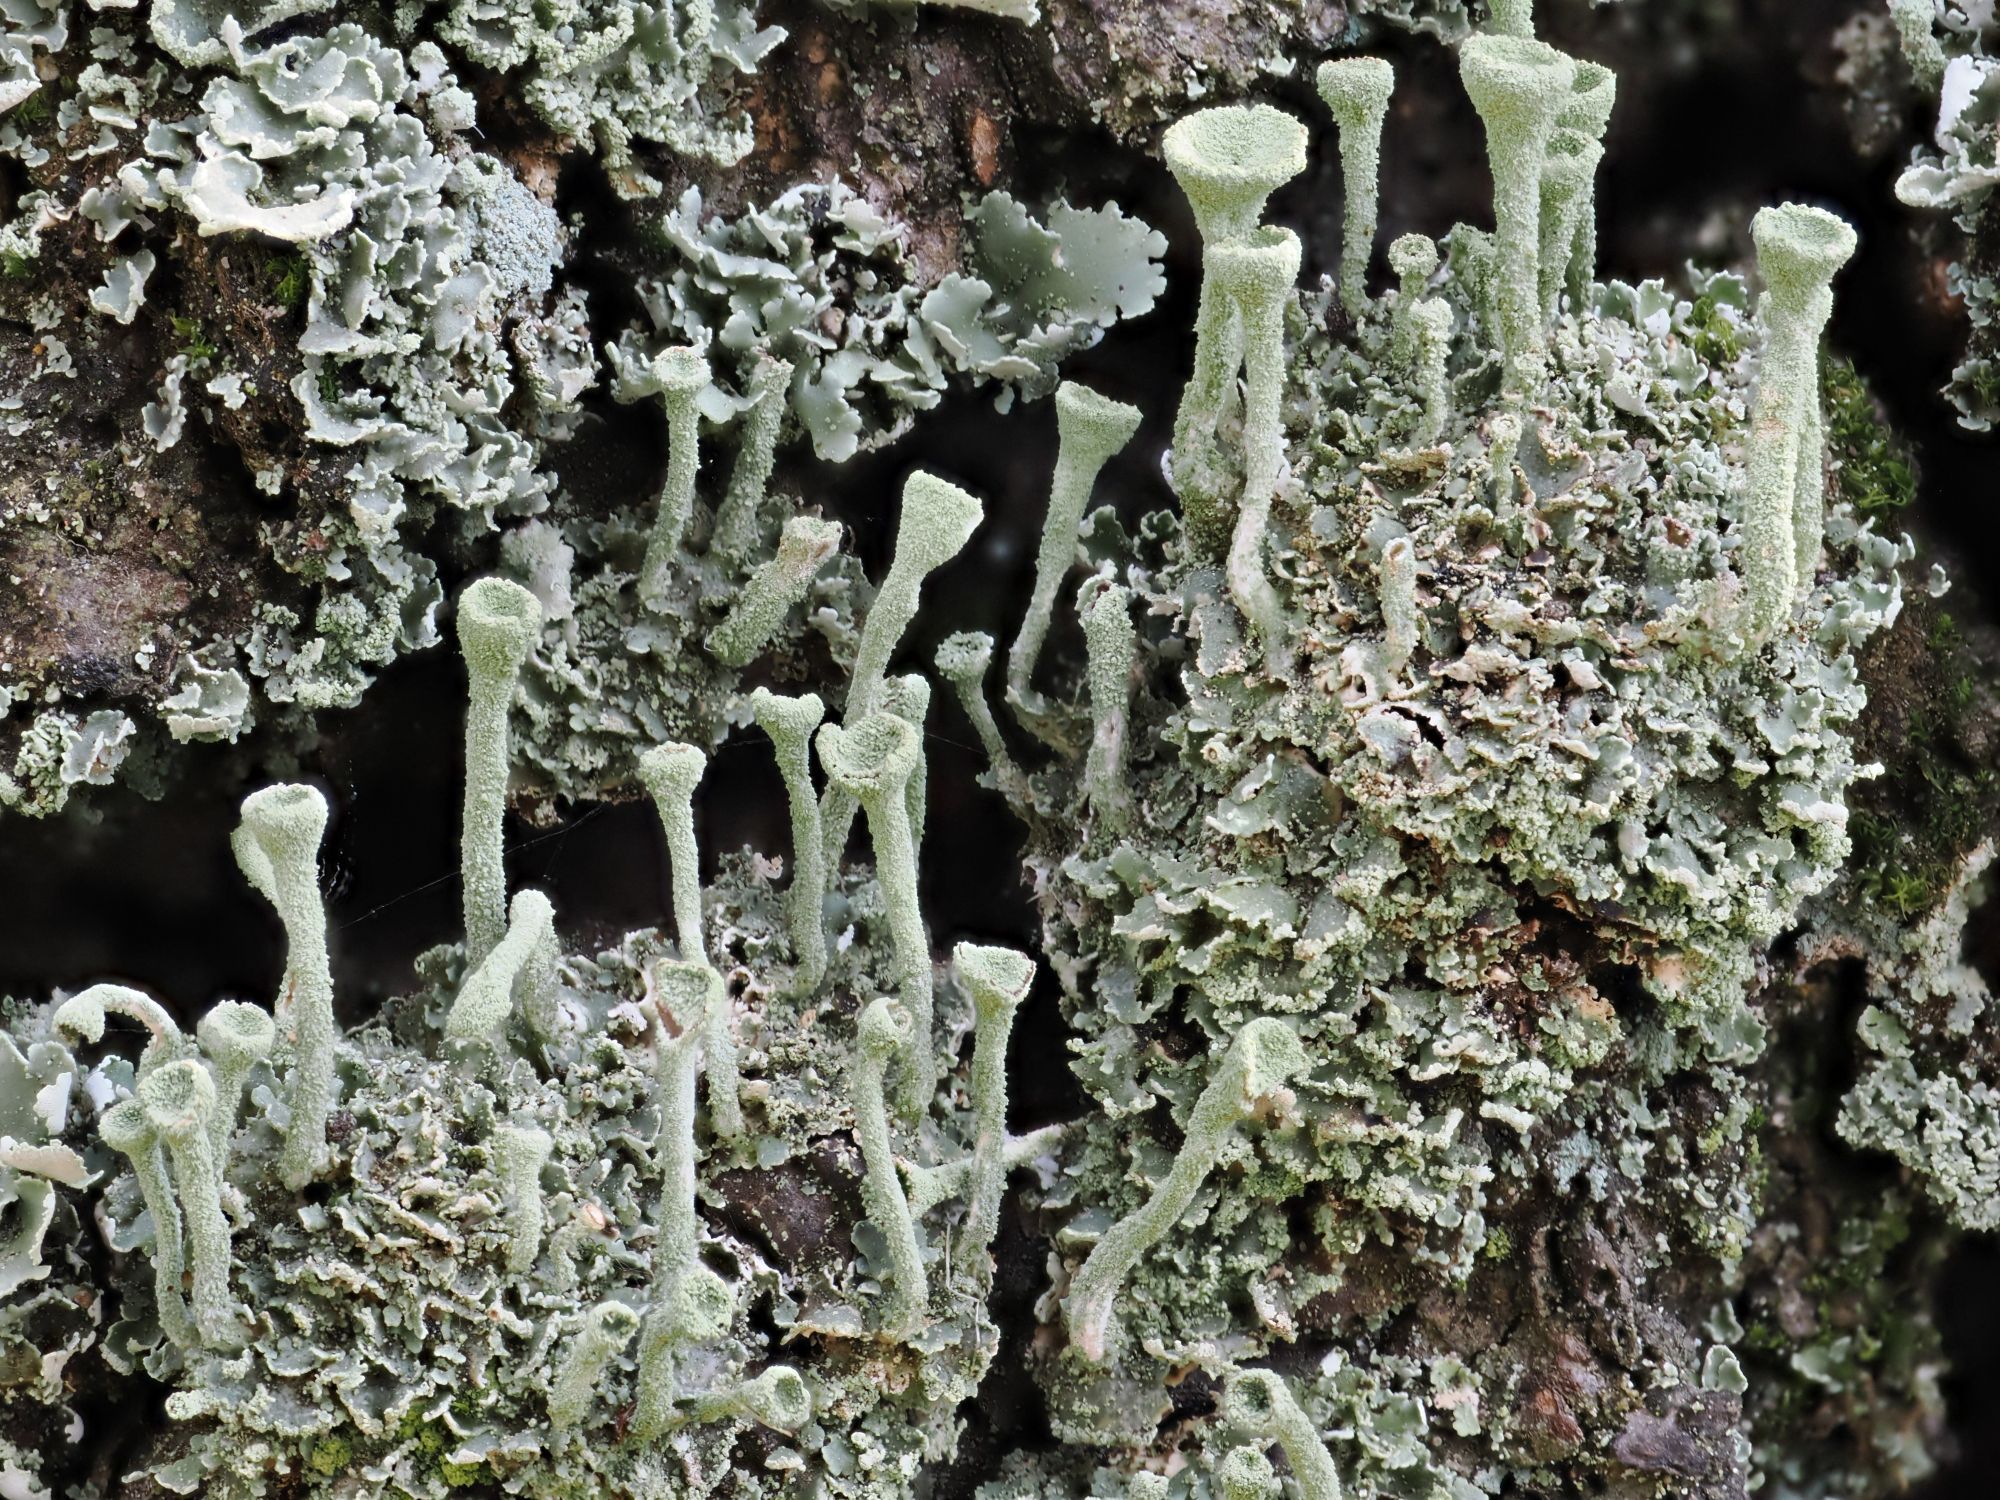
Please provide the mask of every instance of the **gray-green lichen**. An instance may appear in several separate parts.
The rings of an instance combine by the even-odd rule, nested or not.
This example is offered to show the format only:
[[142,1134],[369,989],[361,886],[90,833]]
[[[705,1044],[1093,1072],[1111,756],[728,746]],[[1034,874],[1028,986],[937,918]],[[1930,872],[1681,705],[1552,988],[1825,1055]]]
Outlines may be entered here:
[[[1461,54],[1494,154],[1498,225],[1396,242],[1397,288],[1295,287],[1304,246],[1265,205],[1307,162],[1307,127],[1274,108],[1204,110],[1167,139],[1205,241],[1197,369],[1155,507],[1087,507],[1141,413],[1070,384],[1036,578],[1003,686],[985,633],[951,635],[936,655],[1027,834],[1041,945],[1084,1110],[1055,1128],[1010,1133],[1007,1051],[1039,964],[926,922],[921,871],[958,850],[926,817],[928,678],[895,674],[903,639],[986,517],[975,495],[920,471],[905,485],[893,559],[873,583],[836,525],[770,484],[775,446],[799,437],[833,460],[897,437],[954,382],[1046,393],[1061,359],[1158,296],[1159,236],[1119,213],[980,200],[960,270],[923,285],[895,220],[841,184],[804,184],[745,214],[705,219],[698,193],[665,211],[607,385],[666,428],[665,480],[606,506],[559,490],[542,448],[583,430],[601,330],[560,280],[569,231],[514,167],[471,146],[472,103],[435,47],[391,45],[358,23],[179,15],[201,102],[154,121],[89,222],[150,215],[207,239],[291,245],[304,321],[290,390],[333,464],[317,635],[266,610],[248,639],[191,651],[165,723],[178,739],[240,734],[252,693],[309,706],[352,701],[371,667],[437,632],[436,522],[499,539],[499,569],[458,596],[468,702],[462,940],[427,952],[406,992],[339,1032],[315,864],[327,803],[302,784],[253,794],[236,853],[289,939],[283,979],[184,1032],[149,995],[101,984],[0,1039],[0,1339],[21,1351],[0,1480],[74,1470],[65,1367],[166,1402],[114,1484],[138,1494],[915,1499],[939,1483],[1003,1347],[994,1252],[1004,1219],[1039,1243],[1017,1362],[1041,1387],[1053,1442],[999,1459],[980,1500],[1244,1500],[1578,1493],[1867,1495],[1923,1474],[1937,1429],[1936,1334],[1888,1266],[1940,1243],[1911,1227],[1920,1193],[1965,1227],[1993,1228],[2000,1113],[1980,1024],[1991,998],[1959,948],[1990,849],[1973,840],[1893,912],[1853,858],[1869,744],[1861,657],[1902,621],[1909,544],[1847,480],[1865,457],[1814,353],[1848,231],[1796,205],[1761,245],[1760,278],[1695,272],[1685,288],[1597,280],[1583,214],[1609,77],[1539,44],[1521,3],[1396,11],[1441,33],[1491,23]],[[533,13],[453,11],[460,49],[530,83],[529,104],[631,171],[633,139],[711,148],[694,99],[732,12],[680,6],[568,13],[558,47]],[[620,792],[640,783],[659,807],[670,868],[653,925],[582,949],[546,893],[507,889],[503,809]],[[755,722],[736,749],[775,754],[790,847],[721,852],[704,884],[697,812],[715,746]],[[43,811],[116,770],[134,722],[54,711],[22,737],[8,800]],[[244,380],[214,348],[174,354],[145,427],[164,452],[225,421]],[[1854,1086],[1835,1098],[1829,972],[1843,958],[1866,969]],[[1905,1174],[1872,1197],[1816,1162],[1830,1130]],[[1330,94],[1371,156],[1386,77],[1364,65]],[[124,245],[93,318],[122,329],[154,278]],[[656,50],[620,60],[621,29],[645,25]]]
[[1916,151],[1894,185],[1897,197],[1909,207],[1948,212],[1965,239],[1955,249],[1949,272],[1949,291],[1961,302],[1971,325],[1969,345],[1946,390],[1965,426],[1984,432],[2000,412],[2000,348],[1996,348],[1996,305],[2000,305],[2000,266],[1996,266],[1991,204],[2000,171],[1989,148],[1992,118],[2000,95],[2000,63],[1991,54],[2000,29],[1990,6],[1933,4],[1893,5],[1892,9],[1903,57],[1919,93],[1931,104],[1931,139]]
[[[562,488],[554,459],[567,441],[602,421],[602,348],[633,355],[653,337],[596,326],[574,266],[597,221],[554,208],[561,153],[596,146],[621,188],[645,188],[634,142],[732,161],[749,142],[722,79],[752,70],[784,37],[737,5],[399,8],[392,26],[295,3],[248,12],[162,2],[103,11],[84,34],[58,9],[3,20],[14,84],[0,86],[0,150],[30,175],[5,227],[4,311],[28,332],[6,368],[9,433],[54,439],[53,462],[10,469],[0,532],[13,570],[34,580],[0,638],[0,804],[40,816],[61,810],[78,788],[127,779],[157,790],[175,744],[240,741],[261,727],[303,736],[317,711],[354,706],[382,667],[440,642],[446,581],[498,531],[504,566],[542,593],[554,633],[524,694],[529,796],[585,796],[624,785],[635,750],[660,737],[715,739],[742,656],[686,670],[677,629],[635,634],[621,612],[624,525],[654,522]],[[645,571],[685,592],[718,526],[709,593],[719,604],[776,552],[780,502],[766,492],[778,449],[804,438],[836,459],[905,431],[954,379],[1046,394],[1058,363],[1158,295],[1160,237],[1115,209],[1052,208],[1043,222],[1005,193],[970,208],[963,264],[917,270],[905,226],[836,179],[801,184],[737,218],[704,222],[698,194],[666,213],[633,262],[655,331],[713,348],[700,402],[713,486],[689,504],[687,556],[663,543]],[[146,396],[110,414],[126,426],[110,458],[82,439],[108,373],[150,355]],[[550,133],[528,143],[496,142],[493,101],[477,102],[463,67],[498,69]],[[801,616],[849,613],[821,590],[755,646],[792,650]],[[82,274],[91,292],[79,308],[53,294],[59,280]],[[103,618],[79,631],[65,617],[77,597]],[[634,395],[630,360],[613,365],[613,395]],[[42,78],[58,58],[83,72],[75,85]],[[829,214],[852,228],[835,246],[818,238]]]

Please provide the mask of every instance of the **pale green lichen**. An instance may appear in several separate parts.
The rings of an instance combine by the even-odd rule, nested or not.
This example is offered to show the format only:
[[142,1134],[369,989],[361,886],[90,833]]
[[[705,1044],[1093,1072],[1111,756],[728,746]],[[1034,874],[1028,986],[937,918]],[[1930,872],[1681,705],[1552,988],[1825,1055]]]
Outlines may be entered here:
[[1483,34],[1469,39],[1460,50],[1461,79],[1486,129],[1488,161],[1493,180],[1496,319],[1509,387],[1524,397],[1540,394],[1540,364],[1545,347],[1539,295],[1541,240],[1541,181],[1551,136],[1574,85],[1575,62],[1531,36],[1517,33],[1504,35]]
[[466,589],[459,602],[458,639],[470,682],[465,734],[465,771],[461,831],[461,871],[466,940],[475,963],[498,946],[507,928],[503,829],[510,764],[509,715],[520,671],[542,622],[542,606],[529,590],[500,578],[482,578]]
[[1078,1351],[1087,1359],[1101,1363],[1107,1356],[1113,1336],[1112,1322],[1119,1290],[1141,1256],[1171,1230],[1240,1128],[1307,1065],[1306,1055],[1293,1030],[1275,1018],[1258,1018],[1237,1033],[1190,1113],[1186,1138],[1165,1179],[1141,1209],[1110,1227],[1075,1276],[1064,1304],[1065,1318]]
[[278,785],[255,792],[244,800],[231,848],[247,881],[274,907],[286,932],[287,952],[280,1019],[291,1067],[281,1174],[289,1187],[300,1187],[317,1173],[324,1159],[326,1123],[339,1090],[335,1072],[336,1026],[324,907],[318,887],[318,858],[330,811],[321,792],[306,785]]
[[1255,234],[1270,195],[1305,169],[1307,132],[1300,122],[1276,108],[1259,106],[1204,110],[1174,123],[1162,139],[1162,153],[1194,212],[1203,243],[1204,273],[1196,319],[1193,373],[1182,394],[1174,429],[1171,477],[1186,509],[1188,534],[1198,544],[1219,550],[1230,528],[1221,507],[1231,479],[1218,435],[1235,405],[1236,379],[1246,356],[1246,340],[1237,303],[1211,273],[1209,257]]
[[1044,515],[1034,582],[1027,610],[1009,653],[1007,673],[1007,702],[1032,725],[1046,715],[1048,709],[1032,685],[1035,669],[1047,637],[1061,583],[1075,563],[1078,533],[1096,481],[1105,464],[1129,443],[1142,421],[1140,411],[1074,382],[1065,382],[1055,393],[1058,428],[1058,449],[1048,508]]
[[1394,83],[1394,70],[1385,60],[1357,56],[1324,62],[1315,76],[1317,89],[1339,129],[1345,209],[1344,213],[1340,279],[1342,305],[1351,317],[1358,317],[1367,301],[1366,277],[1377,227],[1381,136]]
[[1832,311],[1831,279],[1856,248],[1853,228],[1824,210],[1789,204],[1760,211],[1752,225],[1766,291],[1759,310],[1767,336],[1752,425],[1741,562],[1749,608],[1747,629],[1753,642],[1767,638],[1813,585],[1824,531],[1825,484],[1818,362],[1819,337]]

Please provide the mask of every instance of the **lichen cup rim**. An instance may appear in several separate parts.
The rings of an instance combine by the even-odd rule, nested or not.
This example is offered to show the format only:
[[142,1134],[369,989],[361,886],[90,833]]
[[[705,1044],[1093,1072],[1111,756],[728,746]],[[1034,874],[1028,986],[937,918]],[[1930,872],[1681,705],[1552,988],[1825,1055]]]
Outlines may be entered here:
[[1751,227],[1759,264],[1768,282],[1796,280],[1824,283],[1847,262],[1858,247],[1858,236],[1853,227],[1837,215],[1819,207],[1792,202],[1762,209],[1754,216]]
[[906,780],[914,772],[922,749],[914,727],[895,715],[875,712],[852,726],[829,725],[821,732],[820,753],[830,775],[858,791],[882,790]]
[[1394,88],[1395,76],[1393,66],[1385,59],[1364,54],[1326,60],[1315,72],[1315,88],[1337,121],[1360,120],[1385,110]]
[[1287,289],[1295,283],[1303,263],[1303,243],[1294,231],[1278,226],[1264,226],[1248,237],[1208,247],[1204,255],[1205,271],[1221,284],[1239,292]]
[[1557,124],[1600,135],[1608,125],[1615,102],[1617,74],[1606,65],[1587,59],[1575,59],[1570,97],[1564,102]]
[[1462,83],[1482,115],[1494,108],[1531,103],[1551,113],[1571,97],[1576,66],[1575,61],[1548,44],[1530,38],[1481,33],[1467,39],[1459,52]]
[[1306,170],[1309,133],[1304,123],[1284,110],[1267,104],[1216,106],[1186,115],[1169,127],[1162,137],[1163,158],[1201,219],[1228,230],[1245,230],[1270,194]]

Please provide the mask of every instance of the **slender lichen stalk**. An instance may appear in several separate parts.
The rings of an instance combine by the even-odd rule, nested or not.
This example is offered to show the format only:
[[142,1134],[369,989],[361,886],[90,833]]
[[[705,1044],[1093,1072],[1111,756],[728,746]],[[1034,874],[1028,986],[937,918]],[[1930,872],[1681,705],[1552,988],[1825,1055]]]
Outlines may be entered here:
[[832,783],[859,801],[867,813],[878,878],[888,915],[901,1003],[910,1020],[908,1056],[902,1079],[899,1111],[911,1121],[923,1117],[937,1090],[937,1068],[933,1048],[933,983],[930,951],[920,912],[914,843],[908,813],[908,785],[922,759],[922,744],[912,725],[890,714],[872,714],[849,728],[827,724],[818,731],[819,756]]
[[656,1017],[658,1134],[655,1149],[655,1172],[659,1185],[659,1220],[656,1227],[648,1305],[639,1345],[637,1396],[631,1430],[643,1440],[655,1437],[670,1424],[674,1401],[674,1346],[680,1340],[685,1286],[697,1266],[699,1226],[696,1204],[695,1106],[705,1012],[721,1001],[719,976],[703,962],[661,960],[652,971]]
[[808,593],[820,569],[838,551],[841,531],[838,523],[813,517],[792,517],[784,524],[775,554],[753,572],[728,616],[708,637],[708,650],[722,665],[739,668],[754,660],[781,626],[787,614]]
[[1349,57],[1323,62],[1316,75],[1317,89],[1338,127],[1345,203],[1340,277],[1342,306],[1358,321],[1368,304],[1366,277],[1377,227],[1381,136],[1394,83],[1394,70],[1386,60],[1370,57]]
[[1267,1370],[1246,1370],[1231,1377],[1224,1399],[1223,1416],[1229,1424],[1276,1441],[1283,1450],[1303,1500],[1340,1500],[1342,1489],[1335,1464],[1323,1440],[1283,1379]]
[[1385,631],[1382,661],[1384,672],[1391,677],[1400,676],[1412,657],[1418,638],[1418,616],[1416,596],[1416,559],[1413,545],[1408,537],[1396,537],[1383,547],[1380,574],[1381,606]]
[[1078,608],[1084,625],[1093,731],[1082,780],[1086,797],[1105,829],[1116,833],[1129,823],[1131,800],[1126,771],[1133,666],[1138,646],[1130,615],[1131,591],[1102,576],[1092,576],[1079,587]]
[[327,802],[317,789],[301,784],[279,784],[251,794],[241,805],[241,822],[232,837],[232,849],[246,878],[275,908],[288,937],[283,996],[276,1012],[292,1056],[287,1101],[289,1116],[279,1160],[281,1180],[296,1191],[318,1172],[325,1153],[325,1125],[336,1097],[335,1059],[338,1039],[324,909],[318,885],[318,854],[328,820]]
[[[983,518],[980,503],[963,489],[920,470],[905,482],[894,557],[864,621],[849,686],[843,721],[853,725],[881,707],[889,660],[916,613],[924,579],[961,551]],[[857,802],[838,782],[829,785],[820,805],[826,872],[829,883],[836,877],[852,826]]]
[[1400,284],[1391,326],[1391,355],[1400,363],[1409,364],[1415,353],[1413,338],[1414,314],[1430,278],[1437,270],[1440,260],[1437,244],[1430,236],[1412,233],[1397,237],[1388,248],[1388,261]]
[[219,1186],[226,1172],[229,1148],[237,1122],[243,1090],[251,1070],[272,1053],[276,1038],[276,1024],[271,1014],[260,1007],[240,1001],[222,1001],[210,1009],[197,1024],[197,1037],[213,1068],[217,1104],[211,1118],[211,1144]]
[[767,353],[760,354],[750,377],[746,394],[751,403],[743,419],[736,462],[724,497],[716,513],[710,546],[712,555],[735,564],[757,547],[762,513],[776,459],[777,444],[788,407],[788,392],[794,369],[792,362]]
[[693,1398],[686,1409],[691,1422],[709,1423],[733,1419],[745,1420],[782,1432],[793,1432],[803,1428],[813,1415],[812,1395],[802,1376],[794,1368],[774,1364],[749,1381]]
[[446,1018],[446,1036],[455,1040],[488,1039],[496,1048],[514,1012],[517,996],[530,1000],[524,1007],[531,1015],[540,1008],[532,999],[535,991],[553,985],[553,973],[541,972],[554,953],[554,910],[548,898],[540,891],[522,890],[511,900],[508,928],[501,942],[466,976]]
[[845,719],[854,722],[878,708],[891,656],[916,615],[923,581],[931,574],[960,553],[984,516],[980,502],[960,487],[920,470],[905,481],[893,559],[864,621],[850,680]]
[[1165,160],[1191,205],[1204,246],[1204,278],[1196,315],[1196,346],[1192,378],[1184,390],[1175,422],[1171,474],[1192,545],[1204,556],[1221,552],[1228,530],[1222,511],[1229,471],[1217,436],[1235,402],[1236,376],[1243,359],[1240,318],[1232,299],[1213,283],[1206,252],[1255,233],[1271,193],[1306,169],[1307,130],[1299,120],[1273,107],[1258,105],[1207,109],[1185,117],[1166,130],[1161,144]]
[[1823,532],[1824,458],[1819,416],[1818,343],[1831,309],[1830,280],[1857,248],[1854,230],[1832,213],[1794,203],[1759,211],[1751,227],[1766,288],[1760,307],[1766,338],[1748,448],[1748,473],[1738,557],[1748,603],[1747,634],[1752,646],[1766,641],[1812,583]]
[[164,1145],[142,1103],[129,1097],[108,1109],[99,1120],[99,1133],[105,1145],[129,1158],[153,1227],[151,1258],[155,1274],[155,1296],[161,1327],[171,1341],[184,1349],[194,1347],[199,1338],[188,1312],[182,1287],[185,1273],[183,1222],[171,1185]]
[[508,1238],[507,1269],[516,1276],[530,1271],[539,1255],[546,1223],[546,1209],[539,1179],[553,1147],[552,1137],[541,1129],[508,1125],[496,1129],[493,1138],[495,1169],[502,1185],[505,1232]]
[[974,1007],[974,1048],[970,1084],[974,1129],[967,1214],[961,1235],[953,1249],[953,1275],[973,1285],[989,1268],[989,1249],[997,1232],[1006,1176],[1007,1049],[1016,1015],[1029,994],[1036,971],[1034,961],[1014,949],[960,942],[953,951],[954,968],[972,996]]
[[1244,240],[1213,248],[1205,254],[1206,274],[1236,307],[1243,332],[1245,403],[1243,426],[1244,484],[1226,566],[1229,592],[1264,647],[1268,671],[1282,677],[1288,668],[1289,650],[1283,603],[1270,579],[1265,556],[1271,513],[1286,462],[1281,412],[1285,376],[1284,309],[1301,266],[1302,248],[1298,237],[1288,229],[1267,228]]
[[1576,237],[1603,152],[1602,147],[1578,131],[1558,127],[1551,135],[1541,175],[1541,231],[1539,272],[1539,298],[1544,321],[1552,322],[1559,313],[1561,299],[1570,279]]
[[706,963],[698,846],[693,819],[693,794],[706,771],[707,757],[693,745],[669,743],[646,750],[638,760],[639,780],[654,802],[668,846],[676,940],[681,960]]
[[938,647],[934,662],[940,675],[951,685],[985,752],[997,789],[1017,808],[1026,808],[1029,800],[1028,781],[1008,750],[984,688],[994,649],[993,637],[982,632],[961,632],[945,638]]
[[1269,1096],[1306,1068],[1306,1056],[1296,1033],[1281,1020],[1261,1016],[1244,1023],[1190,1113],[1183,1144],[1168,1173],[1145,1204],[1106,1231],[1073,1279],[1063,1308],[1074,1345],[1088,1362],[1103,1363],[1110,1350],[1111,1320],[1118,1293],[1142,1256],[1174,1227],[1240,1128]]
[[1489,463],[1493,481],[1492,508],[1496,523],[1504,525],[1510,521],[1516,506],[1517,484],[1515,463],[1522,434],[1522,424],[1518,415],[1512,412],[1501,412],[1494,416],[1490,425]]
[[[879,701],[881,711],[901,719],[913,727],[921,743],[926,732],[931,698],[931,684],[922,674],[912,673],[889,678]],[[920,756],[910,779],[906,796],[907,814],[911,830],[913,857],[920,862],[927,815],[928,769],[926,758]]]
[[1449,304],[1441,298],[1428,298],[1419,303],[1413,314],[1416,383],[1422,403],[1412,438],[1419,447],[1436,444],[1442,436],[1450,405],[1447,368],[1453,322],[1453,314]]
[[1049,706],[1032,685],[1033,674],[1049,630],[1060,585],[1077,560],[1078,530],[1097,478],[1107,462],[1130,442],[1142,419],[1141,411],[1074,382],[1064,382],[1055,394],[1060,446],[1037,558],[1036,575],[1027,612],[1009,654],[1006,699],[1029,729],[1046,738],[1046,731],[1039,727],[1049,714]]
[[241,1333],[229,1293],[231,1229],[221,1207],[219,1176],[210,1143],[210,1121],[218,1103],[210,1073],[196,1060],[186,1059],[162,1065],[137,1084],[137,1098],[155,1132],[165,1142],[171,1162],[187,1240],[193,1319],[203,1344],[230,1348],[241,1342]]
[[579,1426],[596,1405],[598,1389],[609,1366],[629,1342],[640,1323],[639,1314],[622,1302],[606,1301],[591,1308],[571,1344],[550,1391],[548,1411],[551,1424],[559,1430]]
[[505,930],[507,900],[504,855],[504,819],[510,758],[508,717],[521,666],[540,631],[543,615],[539,600],[526,588],[501,578],[483,578],[468,586],[459,600],[457,631],[469,681],[461,836],[462,892],[468,963],[476,965],[500,942]]
[[143,1076],[164,1062],[175,1060],[188,1054],[187,1039],[170,1013],[157,1001],[139,991],[126,986],[106,983],[90,986],[61,1004],[51,1020],[56,1032],[74,1043],[96,1045],[104,1038],[108,1014],[119,1014],[138,1022],[149,1032],[138,1066],[138,1076]]
[[668,429],[668,465],[637,583],[641,603],[662,608],[672,604],[672,571],[693,506],[700,463],[698,396],[711,379],[706,352],[697,348],[676,346],[652,358],[636,388],[656,393],[662,398]]
[[1269,1500],[1278,1492],[1278,1481],[1274,1468],[1263,1452],[1255,1448],[1243,1447],[1231,1450],[1218,1466],[1216,1476],[1221,1500]]
[[772,742],[786,790],[791,824],[793,868],[786,896],[787,916],[796,968],[794,992],[807,995],[817,990],[826,973],[827,955],[822,906],[826,881],[818,802],[811,775],[811,737],[824,718],[824,705],[817,695],[782,697],[760,687],[751,694],[751,711]]
[[1494,298],[1508,388],[1515,397],[1531,397],[1541,390],[1545,349],[1540,307],[1540,176],[1557,116],[1570,96],[1574,75],[1573,61],[1542,43],[1521,36],[1482,34],[1469,38],[1460,49],[1461,79],[1485,127],[1496,217]]
[[930,1296],[914,1222],[895,1163],[884,1096],[884,1075],[891,1058],[912,1046],[915,1019],[888,998],[878,998],[865,1007],[859,1016],[856,1049],[850,1069],[856,1135],[864,1160],[863,1199],[869,1217],[887,1243],[892,1268],[882,1310],[882,1331],[892,1339],[907,1340],[917,1332]]
[[[1616,100],[1616,74],[1596,62],[1576,61],[1571,95],[1558,117],[1557,128],[1574,131],[1601,149],[1596,159],[1601,161],[1601,150]],[[1577,309],[1582,309],[1596,277],[1597,231],[1594,172],[1583,190],[1572,237],[1564,252],[1567,263],[1564,285]]]
[[1535,35],[1533,16],[1533,0],[1490,0],[1488,31],[1492,34],[1532,39]]

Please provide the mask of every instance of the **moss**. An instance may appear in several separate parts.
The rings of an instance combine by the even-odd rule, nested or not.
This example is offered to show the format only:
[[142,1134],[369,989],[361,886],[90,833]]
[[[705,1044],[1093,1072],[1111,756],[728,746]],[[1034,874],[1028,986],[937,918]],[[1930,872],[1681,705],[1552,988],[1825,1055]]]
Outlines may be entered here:
[[1728,302],[1712,287],[1697,298],[1688,319],[1694,351],[1703,361],[1712,365],[1731,365],[1743,353],[1745,326]]
[[307,1458],[308,1467],[316,1474],[329,1478],[345,1470],[353,1457],[352,1444],[336,1435],[321,1439],[315,1443]]
[[192,363],[213,359],[219,352],[219,347],[209,339],[198,319],[176,315],[169,318],[178,351],[186,355]]
[[1830,355],[1823,357],[1821,385],[1829,450],[1836,461],[1841,496],[1863,516],[1892,517],[1909,506],[1916,497],[1917,478],[1910,448],[1883,419],[1867,386],[1849,361]]
[[295,310],[304,306],[311,289],[311,267],[302,255],[285,255],[274,259],[267,268],[271,299],[278,305],[289,310]]
[[1883,775],[1861,788],[1850,817],[1854,889],[1859,898],[1905,918],[1927,911],[1945,891],[1965,854],[1987,833],[2000,809],[2000,777],[1976,743],[1979,663],[1952,614],[1921,597],[1912,599],[1903,620],[1871,650],[1862,670],[1874,696],[1863,722],[1863,748],[1886,768]]

